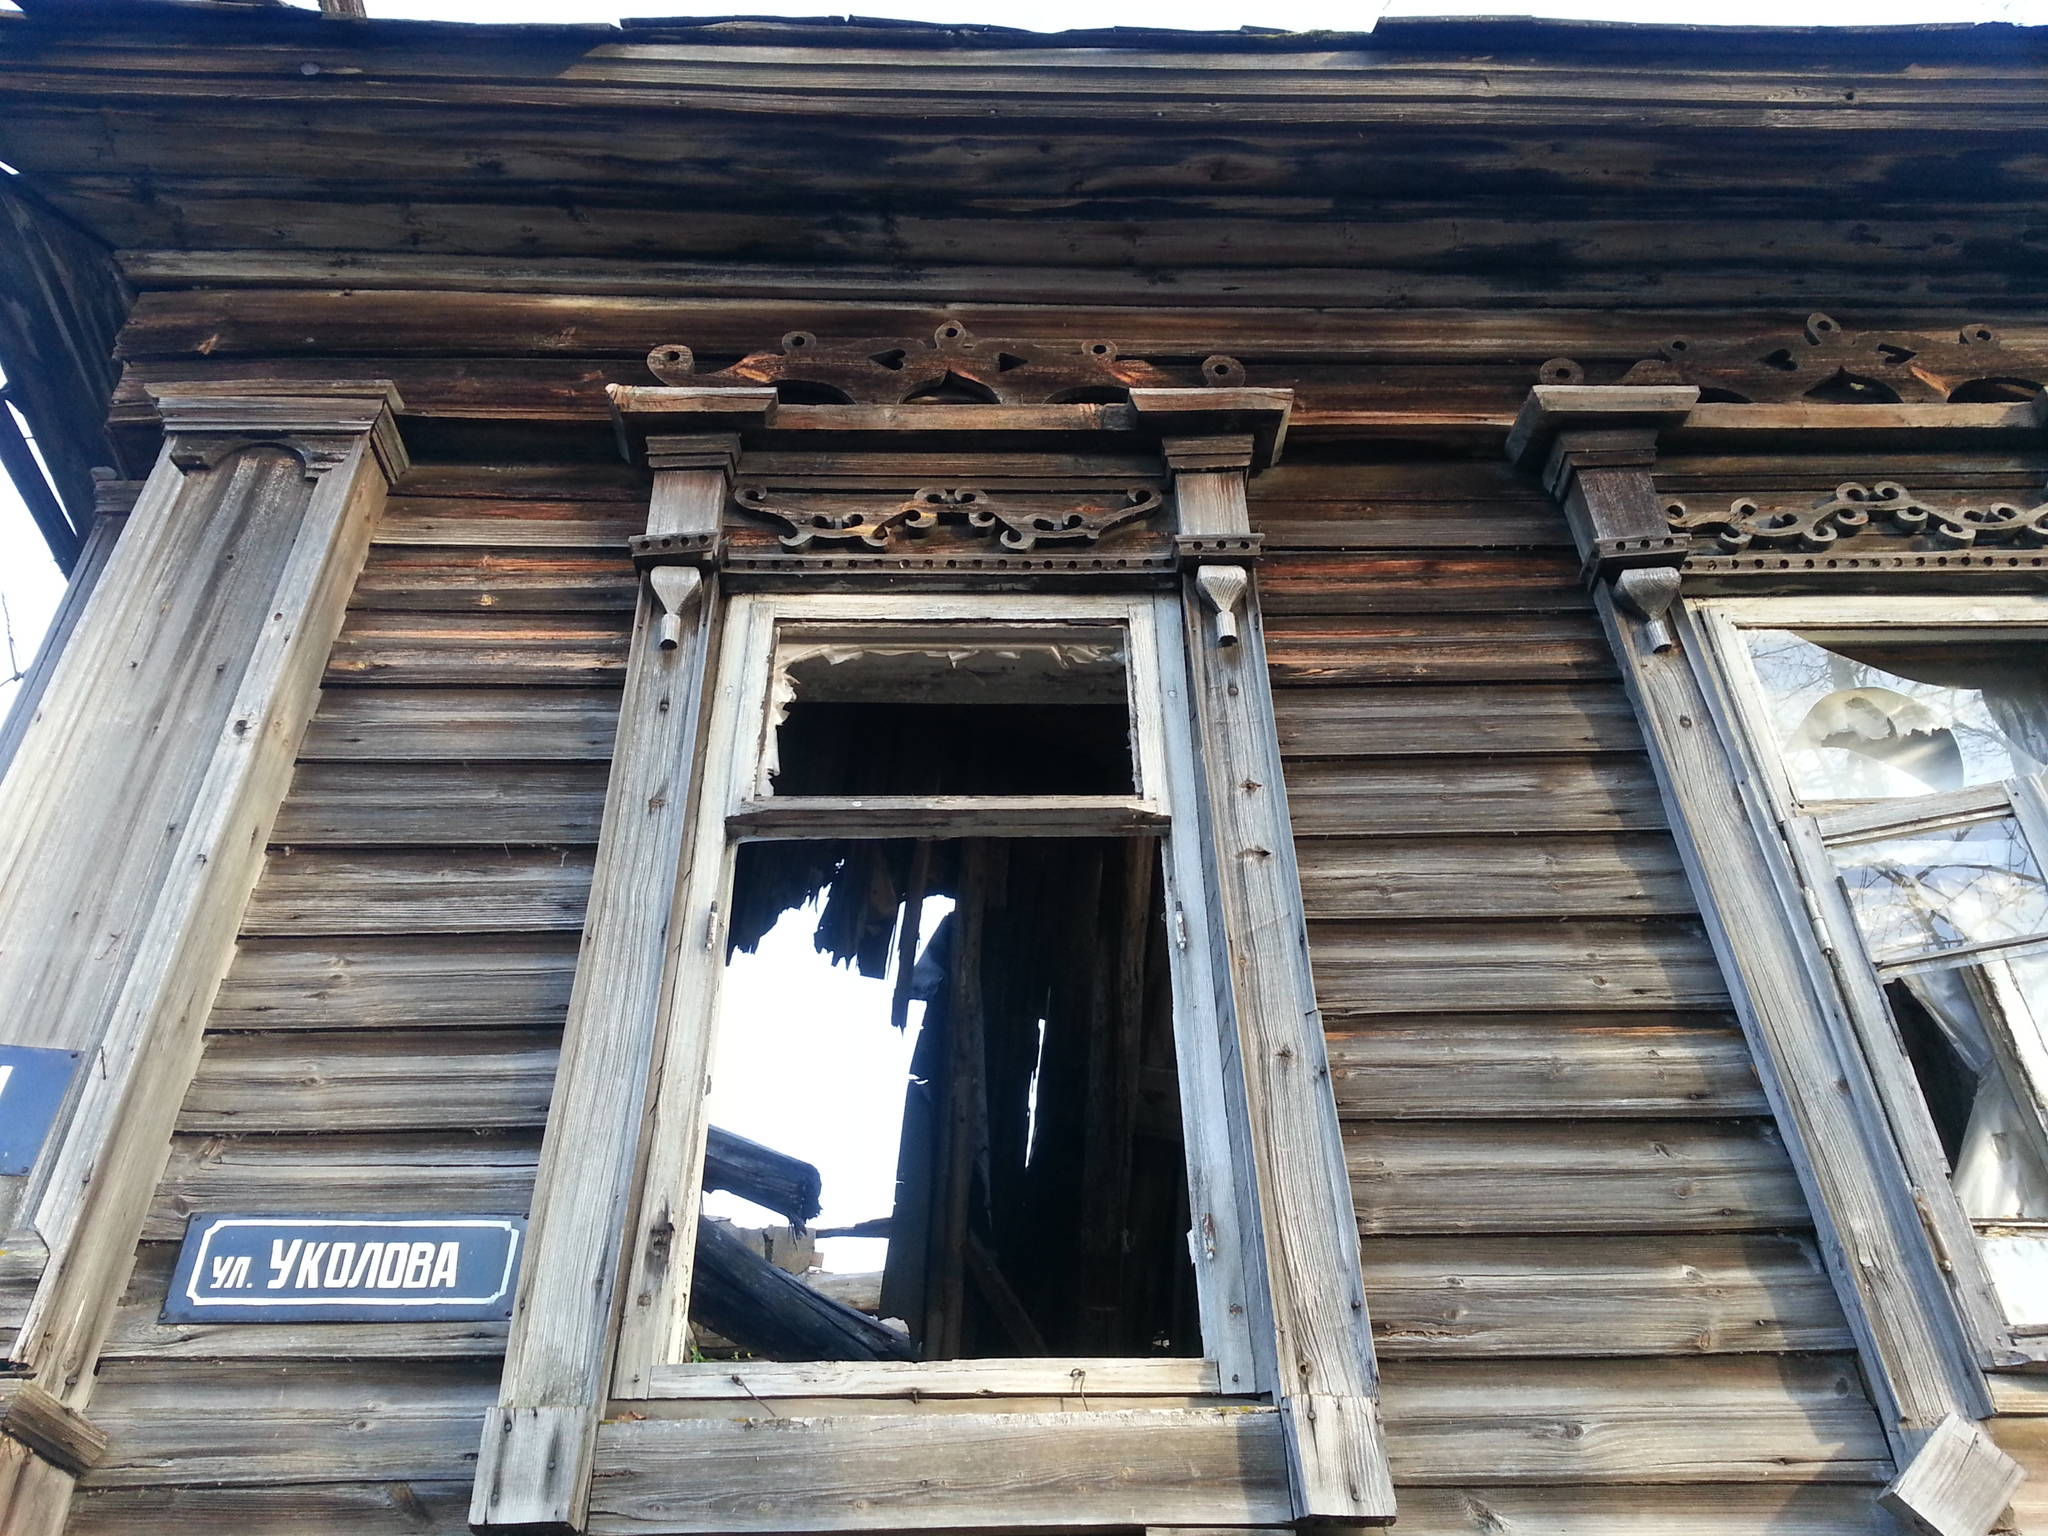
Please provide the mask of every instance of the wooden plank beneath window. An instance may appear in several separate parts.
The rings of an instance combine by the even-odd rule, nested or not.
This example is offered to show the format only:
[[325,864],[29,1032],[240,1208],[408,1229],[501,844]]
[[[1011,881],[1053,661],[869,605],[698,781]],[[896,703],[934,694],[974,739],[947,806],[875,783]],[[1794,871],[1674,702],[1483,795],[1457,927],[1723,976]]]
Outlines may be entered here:
[[1290,779],[1304,757],[1442,756],[1454,753],[1554,753],[1641,752],[1642,738],[1624,693],[1612,684],[1533,682],[1493,688],[1415,686],[1280,688],[1274,698],[1281,749],[1290,762]]
[[1314,920],[1424,917],[1642,916],[1689,913],[1696,910],[1675,848],[1667,834],[1616,836],[1581,834],[1476,837],[1306,838],[1298,846],[1303,898]]
[[274,850],[243,918],[243,933],[255,936],[306,934],[414,934],[434,932],[572,931],[581,927],[593,856],[588,847],[487,854],[480,850]]
[[425,764],[301,763],[271,834],[273,845],[436,845],[579,844],[596,842],[608,774],[605,763],[541,764],[468,761]]
[[330,1480],[431,1481],[459,1474],[473,1459],[482,1413],[496,1391],[496,1361],[324,1362],[316,1366],[250,1362],[214,1364],[168,1359],[109,1364],[102,1372],[92,1415],[112,1441],[107,1459],[88,1476],[87,1487],[154,1487],[167,1484],[259,1485]]
[[1615,1235],[1375,1237],[1362,1244],[1362,1266],[1381,1360],[1673,1355],[1848,1350],[1854,1346],[1829,1279],[1810,1239],[1782,1235],[1629,1233]]
[[414,1536],[471,1536],[466,1522],[470,1483],[466,1477],[454,1478],[452,1468],[438,1480],[423,1479],[218,1487],[142,1486],[86,1490],[73,1498],[67,1532],[72,1536],[162,1536],[167,1529],[202,1529],[214,1536]]
[[576,686],[616,682],[623,677],[627,645],[625,616],[587,614],[408,614],[352,612],[331,654],[326,675],[327,683],[385,682],[414,686],[476,687],[485,685]]
[[1667,824],[1648,763],[1637,755],[1616,753],[1593,757],[1566,756],[1313,761],[1294,761],[1285,772],[1296,837],[1334,834],[1364,835],[1662,831]]
[[365,936],[336,939],[242,939],[208,1021],[214,1030],[371,1029],[418,1026],[475,1027],[561,1027],[573,977],[579,936],[566,931],[520,934]]
[[[1197,1358],[1145,1357],[1125,1359],[966,1360],[925,1362],[871,1361],[790,1363],[714,1361],[671,1366],[656,1371],[649,1386],[652,1399],[681,1398],[745,1403],[765,1398],[939,1399],[1035,1396],[1053,1400],[1145,1396],[1192,1398],[1219,1395],[1219,1380],[1216,1362]],[[635,1410],[648,1411],[647,1400],[634,1400]]]
[[1247,1525],[1288,1523],[1292,1515],[1277,1414],[1268,1408],[1012,1414],[875,1415],[816,1418],[610,1421],[600,1427],[589,1525],[594,1536],[627,1532],[714,1533],[938,1529],[974,1525],[1054,1528],[1158,1523]]
[[1644,1487],[1531,1487],[1401,1488],[1401,1536],[1674,1536],[1761,1536],[1766,1533],[1806,1536],[1868,1536],[1877,1528],[1873,1488],[1840,1485],[1699,1484]]
[[1326,1021],[1352,1014],[1476,1011],[1726,1008],[1728,999],[1721,975],[1696,925],[1680,918],[1636,921],[1461,922],[1310,923],[1311,953]]
[[359,612],[462,611],[630,613],[637,599],[635,573],[621,541],[618,551],[502,549],[385,546],[374,548],[350,598],[350,607]]
[[182,1133],[289,1132],[524,1128],[545,1125],[560,1040],[557,1031],[498,1032],[442,1029],[309,1036],[212,1035],[177,1122]]
[[375,1213],[455,1212],[519,1216],[528,1209],[540,1137],[529,1131],[479,1133],[220,1137],[176,1136],[142,1234],[143,1241],[180,1241],[189,1214],[201,1211]]
[[617,689],[417,688],[330,688],[325,692],[300,749],[300,761],[562,760],[600,762],[610,759],[620,699]]
[[1766,1123],[1757,1121],[1587,1121],[1419,1122],[1351,1121],[1343,1127],[1346,1159],[1361,1234],[1737,1231],[1806,1226],[1812,1219],[1783,1148]]
[[104,1361],[181,1360],[185,1361],[264,1360],[274,1371],[281,1360],[334,1361],[469,1359],[495,1360],[503,1354],[507,1325],[502,1322],[245,1323],[164,1323],[159,1321],[180,1245],[169,1241],[140,1244],[136,1264],[99,1357]]
[[1768,1111],[1743,1038],[1726,1014],[1619,1020],[1612,1014],[1541,1014],[1497,1017],[1451,1015],[1358,1020],[1326,1037],[1339,1113],[1347,1119],[1635,1118],[1762,1115]]
[[1389,1361],[1381,1379],[1389,1447],[1397,1482],[1440,1486],[1534,1483],[1883,1482],[1892,1475],[1887,1443],[1862,1388],[1853,1356],[1721,1356],[1695,1360]]

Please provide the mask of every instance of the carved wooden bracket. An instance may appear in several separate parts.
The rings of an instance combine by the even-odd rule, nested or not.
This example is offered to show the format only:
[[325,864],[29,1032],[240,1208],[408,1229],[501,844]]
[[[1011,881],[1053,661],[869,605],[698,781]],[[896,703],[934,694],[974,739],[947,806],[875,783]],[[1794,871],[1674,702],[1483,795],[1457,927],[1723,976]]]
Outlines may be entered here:
[[1235,359],[1213,355],[1201,365],[1198,379],[1183,379],[1142,360],[1120,358],[1115,344],[1099,340],[1076,342],[977,338],[962,323],[950,322],[937,328],[932,339],[880,338],[822,342],[812,333],[797,330],[783,336],[780,351],[756,353],[720,372],[698,375],[690,347],[667,343],[649,352],[648,367],[665,385],[703,387],[773,386],[780,401],[793,404],[890,404],[912,402],[1006,404],[1123,402],[1132,387],[1241,386],[1245,371]]
[[1200,567],[1195,576],[1195,584],[1205,604],[1214,614],[1214,640],[1219,647],[1233,647],[1240,643],[1239,613],[1249,588],[1249,573],[1242,565],[1208,564]]
[[[1625,386],[1693,384],[1708,403],[1773,403],[1808,402],[1842,404],[1983,403],[2022,401],[2038,396],[2048,378],[2048,347],[2007,344],[1987,324],[1967,324],[1952,339],[1879,331],[1851,333],[1826,314],[1814,313],[1798,332],[1728,339],[1674,338],[1659,347],[1659,357],[1637,363],[1621,381]],[[1569,359],[1554,359],[1541,370],[1543,384],[1578,384],[1584,371]]]

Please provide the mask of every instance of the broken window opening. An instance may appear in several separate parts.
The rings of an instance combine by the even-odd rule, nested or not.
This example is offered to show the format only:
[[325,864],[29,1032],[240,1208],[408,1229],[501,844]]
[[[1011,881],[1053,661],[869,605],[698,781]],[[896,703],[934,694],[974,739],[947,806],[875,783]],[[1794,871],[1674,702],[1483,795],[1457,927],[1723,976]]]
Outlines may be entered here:
[[1129,795],[1135,790],[1127,677],[1121,630],[1022,629],[1008,633],[983,631],[787,633],[778,651],[765,771],[776,795],[1036,794]]
[[[778,1269],[774,1242],[708,1218],[700,1227],[691,1312],[699,1352],[788,1361],[1201,1355],[1193,1266],[1159,845],[1144,837],[745,842],[736,850],[728,957],[754,952],[790,913],[810,913],[817,961],[887,985],[887,1014],[900,1023],[894,1100],[859,1116],[871,1144],[846,1150],[857,1163],[881,1153],[894,1167],[888,1204],[848,1221],[835,1199],[836,1153],[821,1166],[824,1233],[887,1238],[878,1277],[811,1274],[802,1233],[787,1233]],[[740,1035],[792,1085],[825,1076],[827,1091],[888,1093],[865,1073],[853,1084],[834,1053],[804,1051],[791,1024],[750,1006],[743,988],[729,988],[720,1006],[719,1036]],[[862,1029],[888,1023],[878,996]]]

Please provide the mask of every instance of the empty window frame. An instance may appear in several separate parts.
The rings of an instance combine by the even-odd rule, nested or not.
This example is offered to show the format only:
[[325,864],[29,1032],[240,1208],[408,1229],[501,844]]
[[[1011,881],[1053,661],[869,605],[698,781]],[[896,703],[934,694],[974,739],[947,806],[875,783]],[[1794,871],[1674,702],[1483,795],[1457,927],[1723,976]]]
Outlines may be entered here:
[[[730,1298],[734,1273],[772,1282],[719,1231],[698,1239],[704,1149],[730,1146],[704,1112],[726,956],[785,912],[823,895],[829,945],[877,975],[894,960],[902,1018],[922,948],[929,1033],[913,1072],[940,1097],[906,1096],[898,1181],[887,1286],[894,1334],[830,1316],[809,1358],[777,1339],[745,1353],[744,1390],[763,1396],[916,1389],[1020,1396],[1088,1392],[1232,1393],[1252,1391],[1240,1170],[1233,1153],[1193,768],[1179,601],[1167,596],[744,595],[725,605],[683,901],[677,966],[639,1226],[667,1240],[639,1243],[614,1382],[620,1398],[731,1397],[735,1368],[701,1299],[692,1329],[693,1267]],[[1154,1164],[1120,1186],[1144,1211],[1074,1212],[1077,1225],[1129,1230],[1140,1262],[1087,1268],[1088,1233],[1075,1233],[1076,1283],[1095,1288],[1089,1302],[1055,1296],[1041,1255],[1024,1250],[1048,1193],[1086,1203],[1096,1176],[1039,1156],[1032,1195],[1015,1133],[1041,1108],[1068,1116],[1070,1136],[1111,1140]],[[1127,1017],[1123,1052],[1055,1032],[1088,1028],[1089,1005],[1055,995],[1063,966],[1033,957],[1017,930],[1061,931],[1063,894],[1100,903],[1129,936],[1069,963],[1093,987],[1121,967],[1132,997],[1100,1017]],[[1079,1105],[1167,1073],[1125,1106],[1127,1120],[1179,1114],[1173,1136],[1096,1124]],[[922,1118],[958,1094],[967,1014],[977,1015],[966,1126]],[[983,959],[1009,966],[1011,992],[962,992],[961,977]],[[1018,1054],[1041,1019],[1046,1042],[1029,1073],[995,1068],[986,1052]],[[918,915],[934,894],[957,902],[944,936],[918,933]],[[1164,1201],[1160,1158],[1179,1187]],[[1152,1229],[1173,1221],[1176,1251]]]
[[[1947,1185],[1974,1239],[1975,1256],[1945,1254],[1988,1361],[2048,1355],[2048,886],[2048,791],[2048,601],[2018,598],[1789,598],[1712,601],[1699,606],[1748,743],[1780,818],[1819,933],[1894,1119],[1916,1117],[1898,1138],[1911,1175],[1923,1190]],[[1976,1281],[1989,1280],[2000,1315],[1990,1319],[1967,1303]]]

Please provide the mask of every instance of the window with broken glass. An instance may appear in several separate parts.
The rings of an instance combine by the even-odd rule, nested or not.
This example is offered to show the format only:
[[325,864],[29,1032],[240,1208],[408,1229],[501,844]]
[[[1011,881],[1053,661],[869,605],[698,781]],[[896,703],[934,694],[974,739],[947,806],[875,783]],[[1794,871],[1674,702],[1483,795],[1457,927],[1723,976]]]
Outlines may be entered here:
[[685,900],[685,938],[704,958],[678,971],[645,1204],[694,1237],[638,1276],[618,1362],[622,1396],[817,1393],[908,1368],[944,1383],[978,1372],[994,1391],[1250,1391],[1237,1206],[1198,838],[1176,835],[1176,816],[1194,807],[1178,600],[1168,597],[750,595],[726,603]]
[[[2048,603],[2037,599],[1783,599],[1706,602],[1701,610],[1797,864],[1811,911],[1881,1083],[1897,1084],[1892,1113],[1919,1114],[1946,1167],[1939,1169],[1975,1236],[1976,1260],[1996,1295],[2010,1346],[2032,1355],[2048,1345],[2048,842]],[[1902,1136],[1910,1167],[1915,1137]]]

